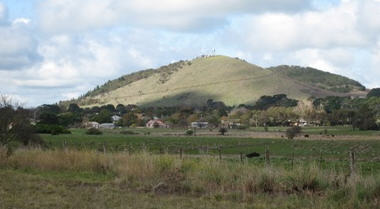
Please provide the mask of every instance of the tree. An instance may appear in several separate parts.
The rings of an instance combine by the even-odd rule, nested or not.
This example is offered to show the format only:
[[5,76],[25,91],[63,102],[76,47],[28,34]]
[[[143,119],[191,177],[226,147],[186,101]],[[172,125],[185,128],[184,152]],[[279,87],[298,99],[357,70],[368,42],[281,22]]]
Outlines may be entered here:
[[137,123],[138,122],[138,118],[133,112],[129,112],[125,114],[124,114],[122,118],[123,127],[124,126],[128,127],[130,126]]
[[118,104],[116,107],[116,111],[121,115],[125,114],[127,112],[126,107],[122,104]]
[[73,103],[69,105],[68,112],[75,113],[80,113],[82,110],[77,104]]
[[367,98],[374,97],[380,97],[380,88],[375,88],[371,90],[370,91],[367,95]]
[[4,96],[0,96],[0,145],[7,146],[10,150],[10,144],[17,142],[21,143],[25,145],[43,144],[43,140],[37,135],[35,133],[34,127],[30,124],[29,117],[30,111],[21,107],[17,107],[17,105],[12,105],[11,101],[8,97]]
[[353,129],[358,128],[360,129],[358,130],[378,130],[378,125],[376,124],[376,120],[372,110],[365,104],[366,105],[362,105],[362,107],[356,113],[353,120]]
[[59,122],[57,114],[56,114],[52,112],[43,112],[42,114],[41,112],[39,119],[40,119],[39,123],[42,124],[44,124],[57,125]]
[[112,121],[111,115],[112,116],[111,112],[106,109],[102,109],[99,114],[96,115],[91,119],[99,123],[111,123]]
[[115,105],[109,104],[108,105],[102,106],[101,109],[104,110],[104,109],[107,110],[112,113],[116,112],[116,110],[114,106]]

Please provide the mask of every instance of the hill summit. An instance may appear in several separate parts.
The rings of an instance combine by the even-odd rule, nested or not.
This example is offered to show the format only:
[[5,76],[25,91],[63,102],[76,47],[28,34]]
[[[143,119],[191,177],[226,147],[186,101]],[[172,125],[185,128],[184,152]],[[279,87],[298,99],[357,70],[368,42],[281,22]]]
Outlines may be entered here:
[[289,98],[298,99],[305,99],[311,97],[340,96],[362,96],[367,94],[365,87],[358,82],[345,77],[311,68],[284,65],[275,67],[263,68],[240,59],[223,56],[202,56],[189,61],[181,61],[154,69],[145,70],[130,74],[108,82],[74,101],[82,106],[91,106],[109,104],[133,104],[145,106],[205,105],[207,100],[222,101],[227,105],[252,104],[264,95],[286,94]]

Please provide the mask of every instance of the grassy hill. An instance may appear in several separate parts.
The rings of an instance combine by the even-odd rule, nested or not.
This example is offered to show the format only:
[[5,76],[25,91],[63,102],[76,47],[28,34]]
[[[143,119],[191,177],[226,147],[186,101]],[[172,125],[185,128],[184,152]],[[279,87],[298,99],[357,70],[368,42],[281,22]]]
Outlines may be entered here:
[[365,87],[355,81],[345,77],[310,68],[305,68],[294,66],[283,66],[264,68],[251,64],[241,59],[222,56],[207,56],[188,61],[181,61],[155,69],[150,69],[126,75],[105,84],[87,93],[75,101],[82,106],[89,106],[109,104],[134,104],[148,106],[202,105],[209,99],[222,101],[228,105],[247,104],[253,104],[261,95],[287,94],[290,98],[303,99],[311,97],[339,96],[366,95]]

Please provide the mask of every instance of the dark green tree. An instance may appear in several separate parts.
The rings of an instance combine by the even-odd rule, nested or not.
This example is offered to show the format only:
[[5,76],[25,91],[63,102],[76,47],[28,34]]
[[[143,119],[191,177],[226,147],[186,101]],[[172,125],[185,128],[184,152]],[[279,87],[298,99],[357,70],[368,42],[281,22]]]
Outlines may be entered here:
[[375,88],[371,90],[370,91],[367,95],[367,98],[374,97],[380,97],[380,88]]
[[8,97],[0,96],[0,145],[7,146],[9,151],[11,147],[10,145],[14,142],[18,142],[26,145],[43,144],[43,140],[37,135],[35,133],[34,127],[30,124],[30,120],[29,116],[31,111],[18,107],[14,107]]
[[112,121],[111,115],[112,117],[112,115],[110,111],[106,109],[102,109],[99,113],[91,118],[92,120],[97,122],[100,123],[111,123]]
[[379,127],[378,126],[376,123],[375,115],[371,109],[369,109],[368,105],[362,105],[358,112],[357,111],[353,120],[353,129],[357,128],[360,130],[378,130]]

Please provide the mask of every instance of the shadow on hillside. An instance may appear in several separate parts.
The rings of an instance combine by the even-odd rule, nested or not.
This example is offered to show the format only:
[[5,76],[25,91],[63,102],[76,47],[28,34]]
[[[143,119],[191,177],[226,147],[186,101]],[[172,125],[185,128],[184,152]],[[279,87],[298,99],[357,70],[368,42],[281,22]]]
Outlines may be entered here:
[[212,99],[216,102],[218,100],[218,96],[213,94],[206,94],[199,92],[194,91],[190,91],[188,92],[184,92],[177,94],[169,96],[164,96],[160,99],[151,101],[152,102],[147,102],[139,104],[140,105],[144,107],[150,107],[154,106],[157,107],[157,106],[161,107],[182,106],[205,106],[208,99]]

